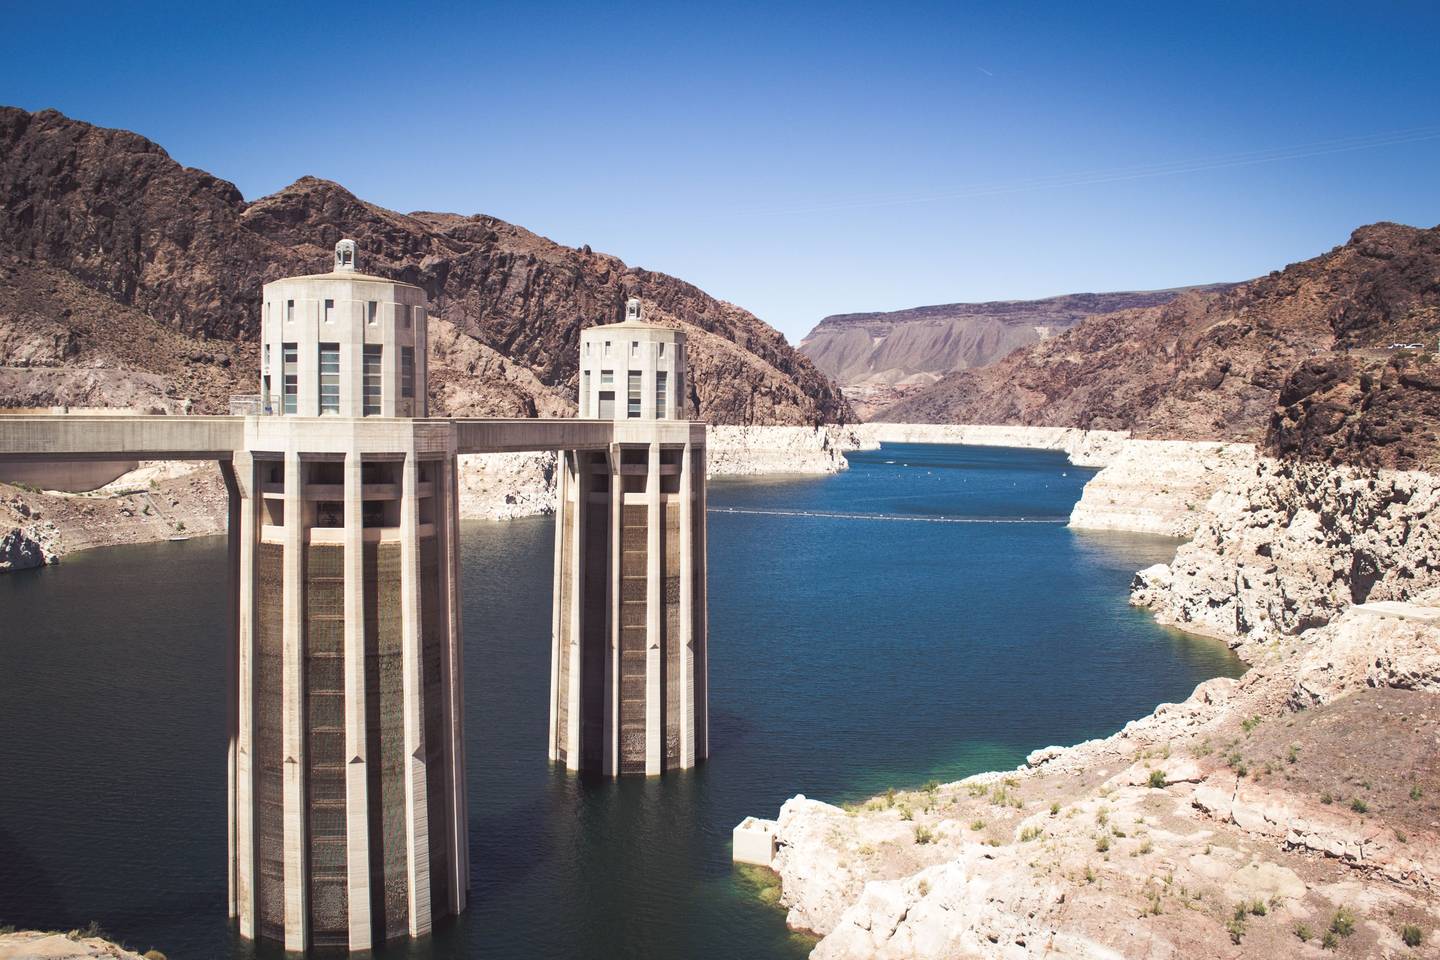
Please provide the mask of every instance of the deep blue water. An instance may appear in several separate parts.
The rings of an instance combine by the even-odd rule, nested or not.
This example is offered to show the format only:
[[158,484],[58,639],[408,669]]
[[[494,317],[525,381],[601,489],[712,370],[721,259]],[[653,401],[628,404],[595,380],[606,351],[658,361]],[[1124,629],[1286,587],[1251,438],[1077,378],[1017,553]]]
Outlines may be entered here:
[[[1089,475],[1056,453],[999,449],[895,445],[851,456],[852,470],[826,479],[712,482],[710,500],[710,514],[712,760],[694,772],[653,780],[583,781],[548,766],[545,753],[553,528],[550,519],[466,524],[462,541],[472,875],[471,908],[429,940],[389,948],[382,956],[533,958],[791,958],[809,950],[729,863],[729,829],[747,814],[771,815],[796,792],[834,801],[1019,763],[1031,748],[1106,734],[1213,675],[1236,675],[1242,667],[1220,644],[1158,627],[1124,601],[1132,571],[1172,555],[1174,542],[1151,537],[1073,532],[1058,522],[962,523],[909,518],[1064,520]],[[46,570],[0,578],[0,923],[67,928],[93,921],[135,947],[158,947],[174,959],[250,955],[225,922],[224,546],[216,539],[96,550]],[[880,515],[888,519],[805,515]]]

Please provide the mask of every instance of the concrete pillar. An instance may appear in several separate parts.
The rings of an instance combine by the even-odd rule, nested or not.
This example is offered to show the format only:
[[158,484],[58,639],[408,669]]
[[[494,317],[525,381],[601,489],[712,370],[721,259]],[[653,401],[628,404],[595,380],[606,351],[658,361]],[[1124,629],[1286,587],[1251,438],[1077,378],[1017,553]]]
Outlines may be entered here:
[[648,445],[646,495],[647,518],[646,575],[646,656],[645,771],[647,775],[658,775],[663,772],[664,748],[664,717],[663,682],[664,660],[662,646],[662,545],[663,521],[661,509],[660,445],[652,442]]
[[239,667],[238,662],[240,642],[239,615],[240,603],[239,586],[241,535],[240,522],[242,500],[233,462],[221,459],[219,466],[227,493],[227,575],[229,582],[229,639],[226,676],[227,684],[227,916],[233,920],[238,915],[236,824],[236,767],[238,736]]
[[696,594],[692,602],[700,604],[699,626],[695,629],[698,635],[693,638],[696,660],[696,704],[700,708],[696,734],[696,760],[709,758],[709,741],[710,719],[708,675],[708,540],[707,499],[708,483],[706,470],[708,469],[706,448],[701,447],[692,454],[698,461],[695,468],[696,492],[696,508],[702,519],[699,529],[698,543],[692,545],[690,553],[693,562],[699,565],[700,575],[697,580]]
[[621,769],[621,631],[622,627],[621,606],[621,581],[624,571],[625,532],[621,514],[625,509],[625,478],[621,452],[618,443],[612,443],[608,466],[611,473],[611,501],[609,513],[611,528],[611,582],[605,598],[605,614],[609,619],[609,637],[611,641],[611,653],[606,660],[609,666],[609,675],[605,677],[606,721],[609,725],[605,741],[605,761],[602,765],[602,772],[609,776],[618,776]]
[[362,459],[355,447],[346,453],[344,468],[344,706],[347,881],[349,944],[350,951],[370,950],[373,945],[371,898],[367,731],[366,709],[363,520],[363,484]]
[[570,469],[566,469],[567,483],[567,520],[572,532],[572,544],[568,574],[570,581],[570,609],[564,614],[568,617],[569,643],[563,654],[569,658],[568,713],[565,735],[567,747],[567,769],[577,770],[581,768],[583,749],[581,739],[582,726],[583,650],[585,594],[585,571],[586,501],[588,486],[585,475],[588,471],[580,454],[567,454]]
[[621,449],[618,444],[610,444],[608,455],[609,484],[610,494],[608,517],[610,537],[608,592],[605,608],[609,623],[610,655],[606,658],[607,672],[604,685],[606,698],[605,711],[606,728],[605,749],[602,771],[605,775],[616,776],[620,770],[620,641],[622,626],[622,574],[624,482]]
[[306,875],[307,823],[305,796],[305,739],[303,637],[303,529],[302,462],[298,453],[288,450],[285,456],[282,647],[282,711],[285,944],[286,951],[304,951],[308,943],[308,884]]
[[443,597],[449,617],[446,650],[447,672],[445,689],[449,704],[447,716],[447,759],[450,781],[450,812],[452,855],[451,909],[458,915],[466,907],[469,883],[467,787],[465,777],[464,739],[464,668],[459,555],[458,460],[452,455],[443,462],[444,492],[437,491],[437,526],[443,522],[445,534],[441,559],[444,566],[445,590]]
[[561,451],[557,464],[557,495],[554,534],[554,566],[552,596],[552,631],[550,681],[548,755],[552,763],[559,761],[559,699],[562,694],[560,683],[562,657],[566,655],[562,641],[563,633],[562,624],[568,613],[560,601],[562,586],[564,532],[571,519],[571,509],[568,498],[571,464],[570,453]]
[[693,573],[694,569],[692,525],[693,521],[693,465],[692,446],[688,441],[682,449],[679,482],[679,528],[678,547],[679,569],[679,636],[671,640],[679,643],[680,683],[680,731],[679,766],[686,770],[695,764],[694,660]]
[[238,570],[234,587],[237,596],[236,677],[236,739],[233,798],[236,912],[242,937],[253,939],[256,933],[254,784],[252,761],[253,752],[254,582],[254,562],[258,531],[258,512],[262,502],[253,459],[248,452],[236,451],[231,467],[237,483],[238,514],[232,504],[231,520],[238,523],[238,531],[232,534],[239,545]]
[[412,446],[403,463],[400,509],[402,634],[402,668],[405,764],[405,807],[409,932],[414,938],[428,934],[431,928],[428,801],[423,718],[423,675],[421,659],[421,612],[418,499],[418,462]]

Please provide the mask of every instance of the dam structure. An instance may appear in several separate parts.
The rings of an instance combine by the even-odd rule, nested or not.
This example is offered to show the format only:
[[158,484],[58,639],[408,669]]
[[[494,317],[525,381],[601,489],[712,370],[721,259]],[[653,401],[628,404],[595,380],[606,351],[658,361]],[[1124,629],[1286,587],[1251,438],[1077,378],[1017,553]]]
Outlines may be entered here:
[[580,415],[614,423],[614,441],[608,450],[566,452],[559,477],[550,724],[551,758],[570,769],[607,775],[648,774],[690,768],[708,755],[705,506],[705,446],[679,415],[685,408],[686,346],[683,331],[642,321],[639,300],[630,299],[624,322],[584,329],[580,344]]
[[259,394],[232,402],[231,416],[0,415],[0,465],[23,464],[30,470],[141,460],[214,460],[229,493],[229,913],[241,937],[303,951],[319,947],[366,951],[401,936],[420,937],[465,908],[470,878],[464,738],[463,641],[459,595],[459,454],[554,450],[559,456],[549,757],[573,770],[650,775],[690,767],[707,756],[704,423],[685,420],[684,333],[640,320],[639,300],[626,304],[626,320],[581,333],[579,417],[572,419],[449,419],[428,417],[427,298],[419,287],[357,272],[355,242],[341,240],[330,272],[268,282],[261,298]]

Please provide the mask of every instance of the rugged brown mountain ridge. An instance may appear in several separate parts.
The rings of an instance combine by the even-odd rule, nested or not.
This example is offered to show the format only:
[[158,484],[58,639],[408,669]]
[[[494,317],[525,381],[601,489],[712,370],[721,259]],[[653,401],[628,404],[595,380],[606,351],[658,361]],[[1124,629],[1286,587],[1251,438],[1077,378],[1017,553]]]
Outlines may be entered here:
[[907,422],[1000,423],[1130,430],[1140,437],[1264,441],[1274,450],[1379,466],[1437,464],[1434,436],[1437,419],[1428,357],[1389,350],[1393,343],[1423,342],[1432,350],[1440,333],[1440,227],[1425,229],[1383,222],[1356,229],[1346,245],[1225,291],[1187,293],[1164,305],[1091,317],[1061,335],[1022,349],[990,367],[951,374],[937,384],[879,412],[874,419]]
[[197,412],[220,412],[230,394],[252,391],[260,289],[267,280],[326,268],[334,242],[346,235],[360,242],[364,270],[418,284],[431,299],[434,409],[461,415],[527,415],[571,412],[579,330],[621,319],[626,298],[640,296],[652,321],[683,326],[691,336],[691,410],[712,422],[809,424],[850,420],[850,409],[834,385],[775,331],[750,313],[671,276],[631,267],[613,256],[563,246],[492,217],[423,212],[405,215],[364,202],[336,183],[308,177],[250,204],[233,185],[204,171],[180,166],[156,144],[132,132],[99,128],[58,114],[0,107],[0,406],[113,403],[171,408],[191,399]]

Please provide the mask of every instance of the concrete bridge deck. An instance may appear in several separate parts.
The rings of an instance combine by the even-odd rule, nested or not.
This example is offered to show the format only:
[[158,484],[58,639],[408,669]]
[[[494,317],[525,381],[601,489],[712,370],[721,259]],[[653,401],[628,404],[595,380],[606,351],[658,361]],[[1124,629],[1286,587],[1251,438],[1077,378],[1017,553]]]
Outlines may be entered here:
[[[230,460],[236,450],[264,448],[264,436],[282,421],[289,429],[306,426],[340,432],[394,429],[398,419],[318,417],[20,415],[0,417],[0,462],[112,461],[117,460]],[[680,421],[650,422],[631,439],[629,425],[623,421],[568,419],[431,419],[412,421],[439,429],[453,428],[458,454],[580,450],[602,450],[617,442],[650,442],[657,429],[668,435],[657,439],[667,443],[704,442],[704,423]]]

